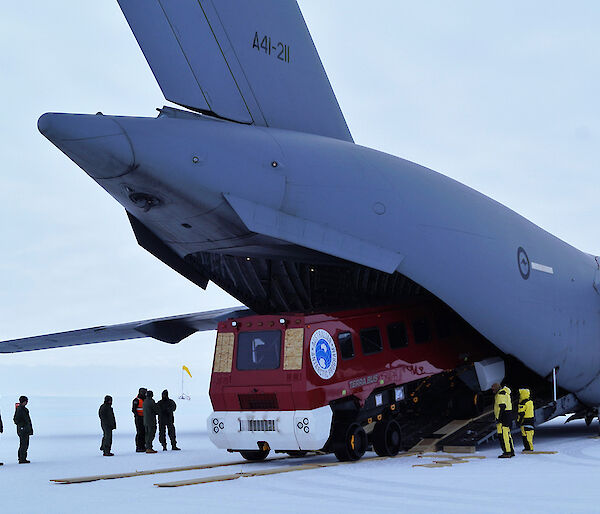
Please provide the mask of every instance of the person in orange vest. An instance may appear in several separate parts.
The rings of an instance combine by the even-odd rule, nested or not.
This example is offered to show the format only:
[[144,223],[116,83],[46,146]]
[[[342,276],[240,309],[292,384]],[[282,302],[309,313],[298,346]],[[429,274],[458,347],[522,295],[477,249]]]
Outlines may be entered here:
[[136,452],[140,453],[146,451],[145,444],[145,432],[143,410],[144,401],[146,397],[147,389],[142,387],[139,391],[138,395],[133,399],[132,408],[136,430],[136,436],[135,440],[136,444]]

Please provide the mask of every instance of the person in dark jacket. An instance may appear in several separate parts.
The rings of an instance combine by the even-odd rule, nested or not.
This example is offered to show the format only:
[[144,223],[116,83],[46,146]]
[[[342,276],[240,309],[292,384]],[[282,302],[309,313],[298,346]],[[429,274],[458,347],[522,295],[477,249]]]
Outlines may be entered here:
[[[0,414],[0,434],[3,433],[3,424],[2,419]],[[2,464],[4,463],[0,462],[0,466],[4,465]]]
[[148,390],[146,394],[146,398],[143,403],[143,415],[145,435],[145,452],[150,454],[153,453],[157,453],[157,451],[153,449],[153,442],[156,434],[157,424],[156,417],[158,413],[157,406],[153,398],[153,391]]
[[163,451],[167,451],[166,435],[167,429],[170,442],[171,442],[172,450],[181,450],[177,447],[176,440],[176,433],[174,425],[174,412],[176,409],[176,402],[168,397],[168,390],[164,390],[162,393],[162,399],[157,403],[159,428],[159,441],[163,447]]
[[104,403],[100,407],[98,412],[103,433],[102,443],[100,449],[103,453],[104,456],[112,456],[115,454],[111,453],[112,441],[112,431],[116,429],[116,422],[112,405],[113,398],[108,394],[104,399]]
[[147,388],[140,388],[137,396],[133,399],[132,408],[136,430],[136,452],[145,452],[145,434],[143,412],[143,404],[146,397]]
[[17,405],[13,419],[14,423],[16,424],[17,432],[20,442],[18,453],[18,462],[21,464],[31,462],[27,459],[27,455],[29,444],[29,437],[33,435],[33,428],[29,412],[27,408],[28,400],[27,396],[21,396]]

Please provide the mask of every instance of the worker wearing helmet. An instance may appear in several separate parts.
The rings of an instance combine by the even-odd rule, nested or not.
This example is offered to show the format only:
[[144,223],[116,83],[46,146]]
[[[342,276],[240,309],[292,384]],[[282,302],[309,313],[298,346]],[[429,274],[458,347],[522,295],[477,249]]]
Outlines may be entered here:
[[534,423],[534,404],[530,397],[530,389],[519,389],[518,419],[517,420],[520,427],[524,447],[523,452],[533,451]]
[[498,458],[510,458],[514,456],[514,447],[511,434],[512,416],[513,412],[511,398],[511,391],[507,386],[501,387],[498,383],[492,384],[492,390],[495,394],[494,413],[496,421],[497,431],[503,453]]

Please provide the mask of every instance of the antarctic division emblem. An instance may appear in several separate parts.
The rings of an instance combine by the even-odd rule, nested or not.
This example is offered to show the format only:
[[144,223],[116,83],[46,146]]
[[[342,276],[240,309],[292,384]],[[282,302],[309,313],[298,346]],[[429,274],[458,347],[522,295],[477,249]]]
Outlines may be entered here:
[[310,357],[313,368],[319,377],[326,380],[331,378],[335,373],[337,366],[337,351],[333,339],[329,333],[322,329],[318,329],[312,335],[310,343]]

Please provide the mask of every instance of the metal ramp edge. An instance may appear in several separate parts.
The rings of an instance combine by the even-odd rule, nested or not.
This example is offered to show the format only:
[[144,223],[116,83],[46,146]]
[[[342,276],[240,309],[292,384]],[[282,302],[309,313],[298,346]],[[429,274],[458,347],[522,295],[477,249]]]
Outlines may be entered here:
[[495,418],[492,410],[487,410],[478,416],[469,420],[455,431],[448,434],[437,442],[436,449],[439,450],[446,448],[450,448],[457,452],[462,447],[466,451],[472,451],[493,436],[495,432]]
[[[436,449],[440,450],[443,449],[451,448],[457,451],[461,448],[478,448],[496,436],[496,423],[493,412],[490,410],[478,417],[471,420],[457,430],[445,436],[436,442]],[[557,417],[577,410],[580,406],[579,402],[573,393],[571,393],[556,400],[539,407],[535,411],[535,425],[538,426]],[[517,432],[520,430],[515,421],[513,421],[512,432]],[[514,402],[514,408],[519,403]]]

